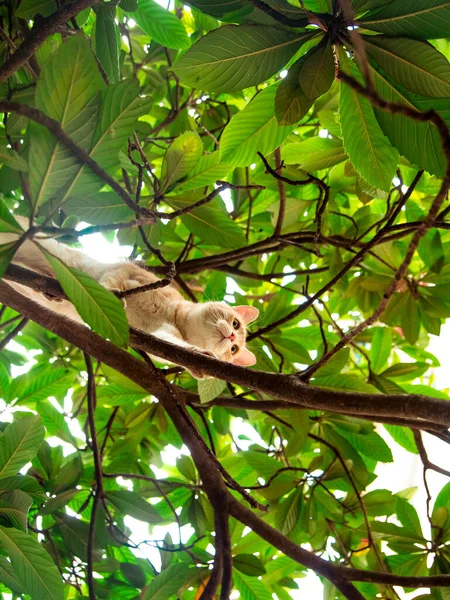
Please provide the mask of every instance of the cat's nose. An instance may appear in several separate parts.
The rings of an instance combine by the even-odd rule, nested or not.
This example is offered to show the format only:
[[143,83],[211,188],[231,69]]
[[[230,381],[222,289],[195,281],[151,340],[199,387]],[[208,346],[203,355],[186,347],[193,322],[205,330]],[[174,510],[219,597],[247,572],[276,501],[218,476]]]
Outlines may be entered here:
[[234,341],[235,337],[235,335],[233,331],[229,336],[226,337],[226,339],[231,339],[229,340]]

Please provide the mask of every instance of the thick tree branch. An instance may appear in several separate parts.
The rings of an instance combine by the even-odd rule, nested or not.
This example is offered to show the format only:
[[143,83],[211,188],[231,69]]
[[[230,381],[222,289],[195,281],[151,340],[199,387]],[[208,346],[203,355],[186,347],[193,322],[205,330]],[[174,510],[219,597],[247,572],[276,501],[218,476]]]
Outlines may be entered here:
[[10,58],[0,68],[0,83],[9,77],[19,69],[23,64],[27,62],[46,39],[57,31],[59,27],[85,9],[95,4],[96,0],[77,0],[71,3],[63,5],[60,9],[51,15],[45,18],[40,20],[38,24],[34,26],[23,42]]
[[[147,365],[122,349],[118,348],[82,325],[58,315],[26,298],[6,284],[0,282],[0,301],[80,348],[85,352],[118,371],[157,397],[168,414],[191,453],[208,496],[226,491],[223,480],[198,437],[187,426],[178,404],[159,379],[150,378]],[[337,586],[347,598],[362,600],[362,597],[348,581],[368,581],[392,585],[415,586],[450,586],[450,576],[446,575],[417,578],[396,576],[391,574],[351,569],[328,562],[296,545],[238,502],[232,495],[228,493],[228,507],[231,515],[250,527],[261,537],[298,562],[324,576]],[[307,387],[293,379],[278,375],[250,371],[200,355],[199,359],[211,363],[205,368],[212,371],[214,367],[223,374],[223,367],[233,372],[232,378],[241,381],[247,375],[251,385],[259,379],[267,378],[265,387],[282,387],[285,380],[295,397]],[[450,408],[446,402],[420,396],[391,396],[390,400],[406,402],[403,408],[410,417],[416,412],[435,415],[442,422],[450,422]],[[309,388],[313,395],[318,393],[322,398],[334,400],[336,396],[357,396],[356,406],[370,396],[375,412],[377,401],[381,406],[382,412],[388,408],[383,406],[383,396],[366,394],[336,394],[332,391]],[[178,347],[152,338],[152,345],[174,351]],[[192,353],[180,348],[186,365],[190,358],[197,364],[197,357]],[[283,395],[291,395],[284,390]]]

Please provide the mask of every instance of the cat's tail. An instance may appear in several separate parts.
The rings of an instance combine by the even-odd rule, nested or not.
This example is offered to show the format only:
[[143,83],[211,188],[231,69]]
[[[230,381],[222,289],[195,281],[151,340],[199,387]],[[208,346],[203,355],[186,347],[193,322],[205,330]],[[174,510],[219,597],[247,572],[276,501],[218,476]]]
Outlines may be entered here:
[[[33,239],[36,241],[26,240],[20,246],[13,257],[13,263],[21,265],[29,269],[48,275],[53,276],[54,274],[45,256],[40,247],[46,250],[59,259],[67,266],[77,268],[86,272],[96,279],[99,279],[103,274],[105,266],[97,261],[76,250],[43,235],[38,235]],[[15,241],[19,238],[19,234],[5,233],[0,233],[0,244],[7,243]],[[21,217],[15,217],[25,232],[29,227],[29,222],[27,218]]]

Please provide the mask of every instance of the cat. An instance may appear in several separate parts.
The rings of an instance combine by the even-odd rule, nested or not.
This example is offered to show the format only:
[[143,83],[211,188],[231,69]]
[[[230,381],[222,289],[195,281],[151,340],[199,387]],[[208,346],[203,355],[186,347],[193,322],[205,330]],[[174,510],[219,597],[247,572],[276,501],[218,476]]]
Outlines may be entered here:
[[[258,317],[259,312],[257,308],[245,305],[232,307],[220,302],[195,303],[185,300],[179,292],[171,284],[161,288],[129,296],[124,299],[125,309],[130,326],[169,342],[241,366],[250,366],[256,363],[255,355],[245,346],[246,326]],[[133,262],[123,262],[112,264],[102,263],[75,249],[39,234],[35,239],[37,244],[27,239],[20,247],[14,257],[13,262],[43,274],[53,276],[53,271],[37,245],[41,246],[68,266],[82,270],[95,279],[107,289],[114,292],[127,290],[158,281],[158,277]],[[21,284],[10,282],[20,292],[54,311],[77,321],[81,320],[73,305],[67,300],[56,302]],[[0,243],[6,243],[17,239],[16,234],[0,234]],[[189,371],[197,379],[207,378],[205,374],[199,371]],[[28,219],[17,218],[26,231],[28,227]]]

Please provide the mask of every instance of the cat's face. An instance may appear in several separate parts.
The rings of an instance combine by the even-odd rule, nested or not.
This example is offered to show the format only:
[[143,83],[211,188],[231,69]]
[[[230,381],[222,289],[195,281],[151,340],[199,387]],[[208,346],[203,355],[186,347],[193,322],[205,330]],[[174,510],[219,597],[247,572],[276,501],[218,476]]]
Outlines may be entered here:
[[231,307],[216,301],[197,305],[190,319],[189,334],[189,341],[203,349],[212,351],[222,360],[243,366],[250,366],[256,363],[255,355],[245,347],[246,329],[247,324],[255,320],[259,314],[258,309],[250,306]]

